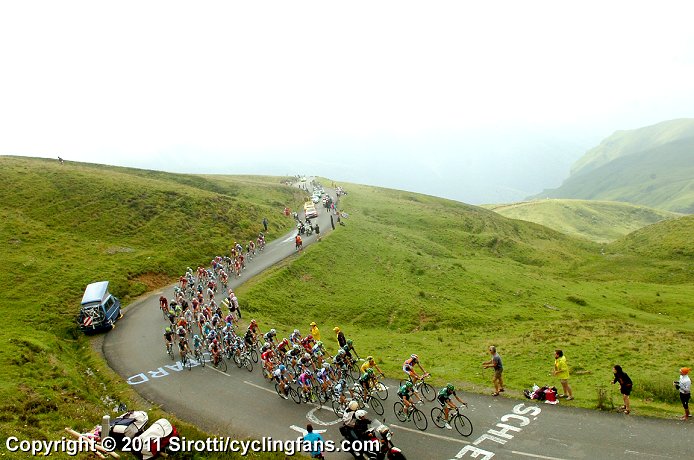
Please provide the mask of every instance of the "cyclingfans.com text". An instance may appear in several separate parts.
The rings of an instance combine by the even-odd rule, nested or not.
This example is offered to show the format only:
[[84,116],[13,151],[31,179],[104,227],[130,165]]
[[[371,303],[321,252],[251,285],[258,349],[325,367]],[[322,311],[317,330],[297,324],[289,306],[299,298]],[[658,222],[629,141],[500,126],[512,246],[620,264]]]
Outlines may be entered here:
[[[330,440],[309,442],[300,437],[293,440],[277,440],[270,437],[264,437],[258,440],[239,440],[226,437],[218,437],[202,439],[188,439],[184,437],[171,437],[166,450],[172,453],[181,452],[232,452],[239,453],[244,456],[250,453],[271,452],[280,452],[290,456],[299,453],[308,453],[314,451],[329,452],[351,451],[378,451],[380,447],[379,441],[346,441],[337,442]],[[82,453],[95,451],[95,445],[92,440],[82,439],[76,440],[63,437],[59,440],[20,440],[16,437],[8,437],[4,447],[10,452],[18,452],[27,453],[33,456],[48,456],[55,453],[61,453],[73,456]],[[128,439],[119,450],[126,452],[139,452],[143,450],[159,450],[158,439],[148,440],[132,439]],[[114,438],[103,438],[101,446],[107,451],[115,451],[116,445]]]

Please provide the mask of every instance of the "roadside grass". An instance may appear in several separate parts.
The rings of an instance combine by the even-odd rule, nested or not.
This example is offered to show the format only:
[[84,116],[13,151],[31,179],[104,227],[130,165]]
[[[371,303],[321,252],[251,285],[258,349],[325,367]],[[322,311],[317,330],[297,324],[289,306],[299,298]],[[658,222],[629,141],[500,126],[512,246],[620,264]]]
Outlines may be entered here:
[[[79,333],[75,321],[84,287],[92,281],[109,280],[111,291],[126,305],[137,296],[170,283],[189,266],[207,265],[212,257],[228,250],[235,237],[244,242],[258,234],[264,215],[270,220],[269,240],[281,235],[292,227],[292,221],[280,215],[284,205],[299,206],[302,195],[290,187],[280,185],[282,178],[243,179],[190,176],[96,165],[67,163],[61,167],[56,161],[0,156],[0,253],[0,313],[4,319],[0,334],[0,367],[4,375],[0,383],[0,439],[15,436],[21,439],[61,439],[65,425],[85,431],[100,422],[101,416],[122,401],[135,409],[138,398],[132,389],[113,373],[90,344],[93,340]],[[163,412],[154,411],[149,417],[165,416],[183,427],[183,433],[190,438],[202,437],[203,433]],[[207,458],[241,458],[233,455],[208,455]],[[2,451],[8,459],[26,456]],[[279,455],[268,455],[261,458],[285,458]]]
[[[344,225],[296,257],[255,278],[237,290],[246,310],[268,328],[273,326],[283,335],[297,327],[305,332],[312,320],[320,325],[323,340],[333,353],[337,347],[332,327],[340,326],[362,356],[372,354],[391,377],[402,377],[401,363],[412,353],[418,353],[438,384],[450,381],[472,391],[491,392],[491,371],[482,369],[480,364],[488,359],[487,346],[496,344],[504,360],[506,382],[511,395],[522,396],[521,391],[534,385],[560,385],[550,374],[556,347],[564,350],[573,373],[571,381],[577,400],[566,403],[594,409],[598,403],[598,388],[610,385],[613,364],[621,364],[634,381],[634,410],[639,414],[666,416],[681,412],[671,383],[680,368],[690,362],[689,349],[694,336],[691,258],[683,256],[676,260],[645,256],[618,245],[606,247],[607,255],[601,255],[600,245],[569,237],[539,225],[511,220],[482,209],[427,196],[349,184],[349,195],[341,199],[341,207],[350,214]],[[651,227],[652,238],[667,241],[668,228],[676,222],[692,230],[692,219],[661,223]]]
[[600,243],[607,243],[618,239],[641,228],[666,219],[672,219],[682,216],[676,213],[620,202],[562,199],[547,199],[507,204],[483,206],[509,218],[538,223],[568,235],[583,238]]

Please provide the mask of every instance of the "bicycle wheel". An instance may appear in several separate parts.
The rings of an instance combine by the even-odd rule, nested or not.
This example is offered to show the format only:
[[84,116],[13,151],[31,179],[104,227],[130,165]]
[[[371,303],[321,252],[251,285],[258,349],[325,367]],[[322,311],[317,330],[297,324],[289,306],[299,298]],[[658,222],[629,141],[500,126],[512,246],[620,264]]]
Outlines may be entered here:
[[471,435],[473,431],[473,427],[469,418],[461,414],[457,414],[454,418],[453,423],[457,431],[463,436],[467,437]]
[[289,395],[293,401],[297,404],[300,404],[301,402],[301,397],[297,391],[297,390],[291,387],[289,389]]
[[167,311],[162,308],[161,307],[161,311],[165,320],[168,320],[169,319],[168,312],[169,311]]
[[351,367],[349,369],[349,373],[354,380],[360,379],[358,378],[361,377],[360,372],[360,370],[356,363],[353,363]]
[[239,368],[243,367],[243,360],[241,356],[240,352],[236,352],[233,354],[233,358],[234,362],[237,366]]
[[446,422],[443,411],[441,408],[436,407],[431,410],[431,417],[434,424],[439,428],[444,428]]
[[278,396],[282,397],[282,395],[280,389],[279,383],[275,383],[275,390],[278,395]]
[[333,399],[332,403],[332,407],[334,412],[338,417],[342,417],[344,413],[344,409],[341,403],[337,399]]
[[384,408],[380,400],[379,399],[375,397],[371,397],[369,401],[369,404],[376,414],[381,415],[385,414],[384,413]]
[[258,363],[259,356],[256,347],[252,347],[250,353],[253,363]]
[[192,371],[192,359],[188,357],[187,353],[183,362],[184,367],[187,367],[189,371]]
[[252,360],[248,357],[246,357],[245,362],[245,368],[249,371],[247,372],[252,372],[253,370],[253,364]]
[[226,362],[221,355],[220,356],[219,360],[215,366],[215,368],[225,373],[227,372],[227,364]]
[[421,385],[420,390],[423,396],[427,401],[432,402],[436,397],[436,392],[435,388],[431,385],[425,382]]
[[167,346],[167,352],[171,360],[172,360],[176,359],[174,358],[173,347],[171,346]]
[[422,431],[426,430],[428,423],[427,419],[425,415],[420,409],[414,408],[412,414],[412,418],[415,425],[418,429]]
[[384,401],[388,398],[388,387],[384,384],[382,382],[378,382],[376,386],[375,385],[375,390],[374,392],[376,396],[380,399]]
[[406,422],[407,420],[407,415],[404,411],[404,407],[403,402],[399,401],[394,403],[394,412],[397,419],[401,422]]

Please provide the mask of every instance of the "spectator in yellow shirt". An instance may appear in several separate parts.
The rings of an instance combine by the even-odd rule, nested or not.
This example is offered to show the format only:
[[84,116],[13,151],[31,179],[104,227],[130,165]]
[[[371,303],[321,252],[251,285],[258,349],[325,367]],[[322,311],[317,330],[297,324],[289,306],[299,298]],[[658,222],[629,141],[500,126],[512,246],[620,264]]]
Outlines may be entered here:
[[320,332],[317,326],[316,322],[311,322],[310,325],[310,333],[313,337],[316,342],[321,341],[320,334]]
[[572,393],[571,387],[570,387],[568,382],[569,376],[569,370],[567,362],[562,350],[557,349],[555,352],[555,361],[554,366],[553,375],[559,378],[563,388],[564,393],[558,396],[560,397],[564,397],[568,400],[574,399]]

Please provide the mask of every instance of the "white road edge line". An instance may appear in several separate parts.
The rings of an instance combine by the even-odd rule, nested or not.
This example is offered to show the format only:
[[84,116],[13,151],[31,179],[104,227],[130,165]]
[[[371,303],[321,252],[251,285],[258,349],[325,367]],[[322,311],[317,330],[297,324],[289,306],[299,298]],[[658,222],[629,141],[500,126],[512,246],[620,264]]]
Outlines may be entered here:
[[635,451],[629,450],[625,450],[625,453],[635,454],[640,455],[644,455],[662,458],[672,458],[674,457],[663,455],[654,454],[648,453],[643,453]]
[[470,444],[472,442],[441,435],[439,435],[409,428],[393,424],[389,424],[389,426],[402,430],[420,434],[428,436],[439,439],[466,444]]
[[263,387],[247,381],[243,381],[243,383],[244,383],[259,389],[265,391],[269,392],[273,394],[276,394],[276,392],[267,388]]
[[209,368],[209,369],[213,370],[222,374],[230,377],[230,374],[224,372],[220,370],[215,368],[215,367],[210,364],[208,365],[206,364],[205,368]]
[[518,455],[536,458],[548,460],[565,460],[565,459],[554,457],[540,455],[523,452],[517,451],[511,451],[511,453]]

